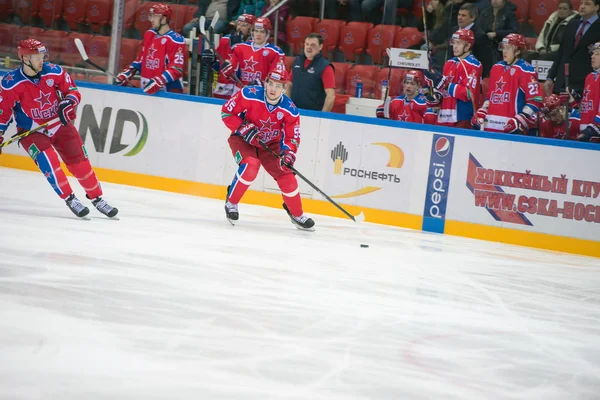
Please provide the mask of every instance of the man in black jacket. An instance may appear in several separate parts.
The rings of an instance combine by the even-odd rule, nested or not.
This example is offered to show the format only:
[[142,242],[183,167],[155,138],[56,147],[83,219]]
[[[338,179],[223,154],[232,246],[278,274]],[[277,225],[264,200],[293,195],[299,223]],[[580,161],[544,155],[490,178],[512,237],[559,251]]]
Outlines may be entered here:
[[548,73],[547,79],[544,85],[544,89],[547,95],[552,88],[552,92],[557,94],[565,91],[565,75],[564,67],[565,63],[569,63],[570,67],[569,76],[569,88],[577,93],[581,95],[583,88],[585,78],[592,70],[588,47],[592,45],[600,40],[600,21],[598,14],[600,7],[600,0],[582,0],[579,9],[579,15],[572,19],[565,29],[562,43],[558,51],[557,57]]

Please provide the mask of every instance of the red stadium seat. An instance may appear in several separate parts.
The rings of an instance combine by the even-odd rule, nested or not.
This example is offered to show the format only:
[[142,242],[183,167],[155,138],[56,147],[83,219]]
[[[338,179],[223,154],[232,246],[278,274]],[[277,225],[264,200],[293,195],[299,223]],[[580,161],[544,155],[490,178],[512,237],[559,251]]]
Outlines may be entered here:
[[9,18],[8,17],[12,14],[14,10],[13,5],[13,0],[0,0],[0,22],[8,22]]
[[142,44],[142,40],[131,39],[127,39],[123,38],[121,43],[120,66],[120,70],[124,70],[126,68],[134,61],[138,54],[141,48]]
[[535,46],[537,41],[537,38],[529,37],[524,37],[525,41],[527,45],[527,49],[530,50],[535,50]]
[[285,60],[284,58],[286,69],[289,73],[290,72],[292,68],[292,65],[295,59],[295,57],[289,56],[285,56]]
[[39,10],[40,0],[30,0],[26,1],[16,1],[14,4],[14,11],[21,20],[23,24],[27,25],[32,22],[33,17],[37,16]]
[[182,5],[172,4],[171,7],[173,11],[172,18],[170,23],[170,27],[176,32],[180,33],[182,29],[184,24],[188,22],[186,19],[188,15],[190,10],[193,7],[186,5]]
[[135,29],[140,32],[142,38],[146,31],[151,28],[151,24],[149,20],[149,11],[151,7],[157,4],[162,4],[157,2],[143,2],[137,10],[135,14],[135,18],[134,25]]
[[[412,14],[420,21],[422,21],[423,13],[422,4],[422,0],[413,0],[412,9]],[[402,9],[398,9],[399,12]]]
[[287,42],[293,55],[297,55],[303,53],[304,40],[306,36],[314,30],[314,26],[318,20],[317,18],[311,17],[298,16],[293,19],[287,21],[286,28]]
[[363,87],[363,92],[362,97],[369,98],[373,98],[375,93],[375,83],[378,72],[380,68],[378,66],[366,65],[355,65],[347,71],[346,80],[345,93],[354,96],[356,92],[356,83],[358,78],[362,79]]
[[334,105],[331,110],[331,112],[343,114],[347,113],[346,112],[346,105],[350,97],[352,97],[352,96],[344,94],[336,94],[335,96]]
[[340,20],[324,19],[314,25],[314,32],[320,34],[323,38],[323,44],[322,53],[323,57],[327,58],[330,51],[338,47],[339,43],[340,31],[341,26],[345,25],[347,22]]
[[9,24],[0,24],[0,55],[4,56],[17,53],[17,47],[15,44],[15,36],[19,35],[19,28],[17,25]]
[[87,65],[83,61],[75,45],[74,40],[75,38],[79,38],[88,52],[88,54],[90,57],[88,44],[92,37],[92,35],[74,32],[69,34],[68,34],[63,42],[63,46],[61,48],[61,57],[62,63],[69,66],[83,66]]
[[16,49],[16,48],[21,41],[30,38],[30,31],[31,27],[27,26],[23,26],[18,29],[15,33],[13,37],[14,42],[13,43],[14,48]]
[[64,0],[63,7],[63,18],[67,24],[70,30],[75,31],[79,30],[79,24],[83,23],[85,19],[86,14],[86,10],[87,0]]
[[408,27],[404,28],[399,27],[396,29],[396,33],[394,41],[394,48],[416,48],[424,43],[424,36],[423,32],[419,32],[416,28],[412,27]]
[[107,76],[103,75],[92,75],[89,80],[89,81],[97,83],[106,84],[108,83],[108,79]]
[[384,55],[386,54],[386,49],[393,47],[396,28],[395,26],[387,25],[378,25],[369,31],[367,41],[367,47],[366,51],[375,64],[382,64]]
[[113,0],[87,0],[86,14],[85,21],[89,26],[92,32],[96,33],[100,33],[102,28],[103,27],[111,24],[113,7]]
[[110,50],[110,37],[106,36],[93,36],[87,44],[86,48],[88,55],[93,62],[105,68],[109,67],[108,66],[108,61]]
[[387,68],[383,68],[378,72],[376,80],[375,97],[378,99],[382,97],[382,89],[383,81],[389,78],[388,85],[388,96],[397,96],[403,93],[403,81],[406,74],[406,70],[399,68],[391,68],[391,73],[390,72],[390,67],[385,67]]
[[558,2],[560,0],[540,0],[536,1],[531,1],[529,4],[529,22],[533,27],[536,33],[539,34],[545,22],[552,13],[557,10]]
[[529,6],[530,0],[512,0],[512,2],[518,7],[515,11],[515,16],[516,14],[517,19],[520,24],[528,20],[529,16]]
[[368,30],[373,28],[373,24],[365,22],[349,22],[348,24],[341,27],[340,32],[340,40],[339,49],[344,55],[347,61],[355,61],[356,55],[362,53],[366,48]]
[[86,79],[86,75],[83,73],[71,73],[70,75],[73,80],[78,81],[85,81]]
[[334,65],[335,77],[336,93],[341,94],[345,93],[346,82],[346,78],[347,72],[351,64],[340,62],[332,62],[333,67]]
[[124,21],[124,28],[128,29],[133,27],[135,20],[135,16],[137,11],[141,4],[141,0],[125,0]]
[[571,1],[573,8],[574,11],[578,11],[581,3],[581,0],[573,0]]
[[46,28],[53,28],[56,21],[61,17],[63,10],[63,0],[43,0],[39,6],[38,15]]

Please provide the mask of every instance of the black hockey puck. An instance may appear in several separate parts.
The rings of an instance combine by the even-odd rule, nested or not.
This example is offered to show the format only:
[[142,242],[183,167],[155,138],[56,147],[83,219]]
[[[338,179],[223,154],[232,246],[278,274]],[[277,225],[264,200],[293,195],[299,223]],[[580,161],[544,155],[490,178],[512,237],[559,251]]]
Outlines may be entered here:
[[367,248],[370,246],[366,244],[360,244],[360,247],[363,248]]

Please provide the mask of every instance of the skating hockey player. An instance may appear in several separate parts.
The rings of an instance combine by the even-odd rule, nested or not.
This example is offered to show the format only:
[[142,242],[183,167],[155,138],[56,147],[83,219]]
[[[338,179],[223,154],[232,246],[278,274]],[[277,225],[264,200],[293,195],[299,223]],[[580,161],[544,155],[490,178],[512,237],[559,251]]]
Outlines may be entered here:
[[434,92],[429,101],[430,106],[439,107],[436,125],[450,126],[471,129],[471,120],[479,103],[481,88],[482,64],[471,54],[475,39],[473,32],[468,29],[460,29],[452,35],[451,44],[454,56],[445,63],[442,74],[435,72],[425,71],[425,75],[430,82]]
[[183,84],[182,80],[185,57],[185,45],[184,38],[169,27],[172,14],[172,10],[167,4],[156,4],[149,9],[149,16],[152,26],[144,35],[142,48],[137,57],[126,69],[117,76],[116,83],[123,86],[127,85],[137,72],[141,72],[141,86],[146,94],[154,94],[159,91],[166,91],[176,93],[183,93]]
[[14,118],[19,132],[27,131],[46,123],[58,117],[60,122],[53,123],[19,140],[20,145],[33,160],[54,190],[77,217],[88,219],[89,210],[75,195],[60,164],[59,156],[72,174],[76,177],[97,210],[111,218],[116,218],[118,210],[102,199],[103,192],[90,163],[78,131],[72,123],[76,117],[76,108],[81,98],[79,91],[67,72],[57,65],[46,62],[48,55],[46,48],[39,40],[27,39],[20,42],[18,46],[18,56],[22,62],[22,66],[7,73],[0,83],[0,143],[3,135]]
[[478,130],[483,126],[485,131],[518,134],[526,134],[537,125],[537,115],[542,102],[541,91],[538,83],[537,74],[532,66],[520,57],[526,48],[526,44],[522,35],[511,33],[504,38],[500,45],[504,60],[493,66],[490,75],[489,88],[482,107],[478,110],[472,121],[473,126]]
[[600,41],[590,47],[591,61],[591,65],[594,71],[587,75],[584,84],[583,95],[579,102],[579,109],[578,113],[580,118],[578,129],[573,123],[573,130],[578,132],[577,139],[579,141],[600,143]]
[[377,107],[376,112],[377,118],[381,118],[409,122],[423,123],[428,110],[428,106],[424,95],[420,93],[421,87],[423,83],[423,72],[416,70],[409,70],[406,74],[403,83],[403,94],[394,98],[388,97],[384,103]]
[[[231,34],[223,36],[220,40],[216,51],[226,62],[231,60],[234,45],[250,40],[251,31],[255,20],[255,16],[248,14],[241,14],[236,21],[236,31]],[[229,78],[219,73],[217,84],[212,96],[218,98],[229,99],[236,90],[235,83]],[[207,49],[202,54],[202,62],[206,65],[212,65],[215,70],[219,72],[220,66],[219,61],[214,53],[211,49]]]
[[258,17],[254,22],[252,33],[252,40],[238,44],[234,47],[230,62],[225,64],[221,69],[221,73],[225,78],[233,79],[233,75],[239,70],[239,77],[244,86],[251,85],[262,84],[269,72],[275,69],[277,65],[284,64],[284,52],[278,47],[267,42],[272,31],[270,19]]
[[[276,69],[270,72],[267,78],[265,87],[257,86],[244,87],[222,106],[222,120],[231,131],[228,141],[233,156],[239,167],[228,190],[225,206],[226,217],[233,224],[239,219],[238,204],[246,191],[256,178],[261,165],[276,181],[281,191],[284,202],[283,206],[294,224],[300,229],[313,231],[315,222],[303,213],[302,205],[297,178],[288,167],[293,166],[296,160],[296,154],[300,141],[300,123],[298,110],[291,100],[284,94],[288,80],[288,75],[283,64]],[[264,143],[280,157],[272,154],[261,146],[260,142]]]

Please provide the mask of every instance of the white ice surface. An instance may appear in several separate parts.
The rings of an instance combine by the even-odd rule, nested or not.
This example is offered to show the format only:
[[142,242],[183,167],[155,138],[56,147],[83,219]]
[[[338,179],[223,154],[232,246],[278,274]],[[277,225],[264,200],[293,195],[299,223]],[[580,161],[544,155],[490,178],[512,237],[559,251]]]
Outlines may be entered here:
[[[121,221],[109,221],[92,208],[92,221],[77,220],[51,190],[41,174],[0,168],[0,399],[122,400],[183,399],[230,400],[300,399],[304,400],[399,399],[525,399],[529,400],[600,399],[600,262],[596,259],[476,241],[314,215],[318,230],[312,234],[296,230],[281,210],[241,204],[241,221],[233,228],[225,219],[221,201],[104,183],[105,200],[121,209]],[[84,198],[81,188],[72,182],[78,197]]]

